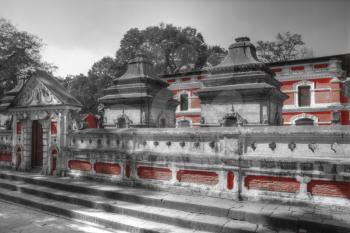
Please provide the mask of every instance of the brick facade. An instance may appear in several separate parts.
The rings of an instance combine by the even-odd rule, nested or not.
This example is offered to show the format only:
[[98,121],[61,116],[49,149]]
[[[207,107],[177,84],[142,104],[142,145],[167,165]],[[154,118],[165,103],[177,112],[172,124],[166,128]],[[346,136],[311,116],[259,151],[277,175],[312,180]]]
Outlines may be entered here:
[[[281,89],[288,97],[283,104],[283,119],[284,125],[310,124],[319,125],[327,125],[336,124],[349,125],[349,87],[350,87],[348,78],[350,74],[350,54],[325,57],[319,57],[283,62],[270,63],[268,65],[276,75],[275,78],[282,83]],[[201,71],[193,71],[189,72],[165,75],[161,76],[170,84],[169,88],[174,94],[174,98],[181,102],[180,94],[188,94],[188,109],[182,110],[178,107],[176,113],[176,127],[199,127],[201,122],[201,103],[196,93],[200,88],[200,84],[201,80],[208,78],[208,73],[205,70]],[[309,98],[307,106],[299,106],[300,91],[300,87],[309,87]]]

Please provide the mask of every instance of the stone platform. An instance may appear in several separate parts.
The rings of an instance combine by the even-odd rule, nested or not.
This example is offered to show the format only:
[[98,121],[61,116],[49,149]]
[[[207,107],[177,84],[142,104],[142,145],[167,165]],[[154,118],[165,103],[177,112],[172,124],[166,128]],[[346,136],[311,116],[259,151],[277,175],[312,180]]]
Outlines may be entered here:
[[74,179],[66,177],[59,178],[55,177],[49,177],[31,173],[20,173],[2,169],[0,173],[0,199],[21,204],[73,219],[79,219],[119,230],[130,232],[217,232],[266,232],[289,232],[324,233],[350,232],[350,208],[310,206],[297,206],[246,201],[237,201],[220,198],[192,196],[132,187],[120,186],[88,180]]

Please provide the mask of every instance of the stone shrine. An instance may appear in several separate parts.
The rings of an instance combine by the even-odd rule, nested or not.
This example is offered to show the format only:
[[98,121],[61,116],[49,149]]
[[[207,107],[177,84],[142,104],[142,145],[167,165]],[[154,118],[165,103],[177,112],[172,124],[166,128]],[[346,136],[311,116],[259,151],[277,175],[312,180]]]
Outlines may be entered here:
[[257,59],[256,50],[254,46],[247,37],[241,37],[236,39],[236,43],[232,44],[229,48],[228,56],[218,65],[208,69],[209,73],[208,79],[202,80],[202,85],[200,89],[197,93],[201,101],[201,113],[202,119],[201,126],[224,126],[247,125],[280,125],[282,122],[282,107],[283,101],[288,97],[280,91],[280,82],[275,79],[272,71],[262,62]]
[[104,124],[105,128],[152,127],[175,127],[175,110],[178,103],[177,101],[173,99],[173,95],[171,91],[167,89],[168,84],[164,81],[158,78],[154,72],[152,64],[144,55],[138,54],[135,58],[129,61],[126,73],[120,77],[114,80],[114,85],[104,90],[106,95],[99,99],[99,102],[104,105]]
[[12,116],[12,131],[11,135],[12,143],[12,156],[11,160],[13,169],[25,171],[35,170],[45,174],[56,174],[57,171],[64,170],[65,163],[62,151],[63,147],[67,146],[67,135],[71,129],[73,129],[76,121],[72,118],[75,112],[80,111],[81,107],[81,103],[69,94],[66,91],[57,79],[42,71],[37,71],[28,81],[20,80],[15,88],[8,92],[0,101],[0,110]]

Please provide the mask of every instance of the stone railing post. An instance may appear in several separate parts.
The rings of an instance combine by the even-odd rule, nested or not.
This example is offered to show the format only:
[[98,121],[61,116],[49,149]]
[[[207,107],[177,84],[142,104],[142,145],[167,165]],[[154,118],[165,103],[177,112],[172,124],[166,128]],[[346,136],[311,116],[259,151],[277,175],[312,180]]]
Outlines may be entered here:
[[233,171],[234,176],[233,189],[233,195],[234,199],[238,200],[240,197],[240,192],[241,188],[240,187],[242,184],[242,179],[239,171]]
[[311,196],[307,191],[307,185],[311,180],[311,178],[306,176],[297,176],[296,179],[299,183],[300,181],[300,189],[298,195],[297,193],[297,198],[300,199],[310,199],[311,197]]

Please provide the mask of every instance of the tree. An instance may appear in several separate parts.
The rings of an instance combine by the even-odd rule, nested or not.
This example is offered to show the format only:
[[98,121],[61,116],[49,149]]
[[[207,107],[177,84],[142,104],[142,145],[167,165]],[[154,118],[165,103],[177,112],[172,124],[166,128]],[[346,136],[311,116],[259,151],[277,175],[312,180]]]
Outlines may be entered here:
[[197,32],[197,30],[191,27],[182,28],[173,26],[172,24],[161,24],[158,26],[152,26],[142,30],[135,28],[129,30],[124,36],[121,42],[121,47],[116,53],[116,59],[119,64],[126,64],[127,61],[135,56],[139,52],[146,54],[152,61],[155,67],[155,71],[159,74],[168,73],[172,73],[180,70],[184,66],[190,64],[193,69],[201,69],[206,63],[208,57],[210,56],[209,51],[211,51],[205,42],[201,33]]
[[227,54],[227,50],[219,46],[210,46],[212,47],[209,47],[207,54],[208,53],[206,62],[207,66],[215,66],[219,64]]
[[82,108],[82,112],[86,113],[87,112],[96,108],[96,104],[97,100],[95,96],[96,90],[93,84],[86,75],[82,74],[78,74],[80,75],[75,75],[66,77],[63,84],[70,94],[71,94],[80,101],[83,107]]
[[181,71],[184,66],[190,65],[191,69],[200,69],[209,62],[211,66],[218,64],[227,52],[219,46],[207,46],[202,35],[196,29],[189,27],[182,28],[174,26],[170,24],[161,24],[158,26],[152,26],[142,30],[135,28],[128,30],[123,37],[120,44],[120,49],[117,50],[115,59],[110,57],[105,57],[95,63],[89,71],[87,76],[81,75],[67,77],[64,82],[66,87],[72,95],[76,97],[84,106],[82,112],[88,112],[97,113],[98,99],[103,96],[103,90],[112,84],[113,80],[125,73],[128,61],[136,56],[137,53],[144,53],[153,62],[155,71],[158,74],[169,73]]
[[300,34],[287,32],[285,33],[278,33],[275,41],[257,41],[257,48],[256,46],[258,56],[262,61],[267,62],[273,62],[293,60],[299,58],[303,58],[308,56],[312,56],[312,50],[309,49],[303,46],[305,44]]
[[24,31],[20,31],[8,21],[6,19],[0,18],[0,91],[0,95],[3,95],[5,91],[12,89],[16,85],[19,78],[24,78],[28,77],[37,69],[43,69],[50,72],[55,68],[51,65],[41,61],[40,49],[42,48],[42,41],[36,36]]

